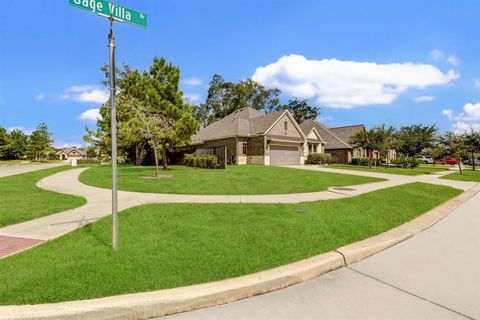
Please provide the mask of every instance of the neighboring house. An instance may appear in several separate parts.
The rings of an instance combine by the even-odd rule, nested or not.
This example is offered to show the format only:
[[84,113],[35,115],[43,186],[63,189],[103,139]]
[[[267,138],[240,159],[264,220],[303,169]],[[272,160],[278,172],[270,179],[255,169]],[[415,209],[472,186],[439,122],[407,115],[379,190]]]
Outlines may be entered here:
[[67,160],[71,161],[73,159],[77,159],[77,160],[86,158],[86,154],[84,149],[83,148],[69,147],[70,148],[65,148],[58,150],[56,154],[59,158],[61,160]]
[[211,148],[226,147],[227,163],[234,164],[292,165],[303,164],[309,152],[324,152],[324,140],[315,127],[304,133],[287,109],[266,114],[249,107],[238,110],[200,130],[197,134],[192,136],[192,151],[198,151]]
[[[305,133],[315,127],[325,142],[325,152],[332,155],[337,163],[350,163],[353,158],[366,158],[370,156],[369,152],[350,143],[352,137],[359,132],[365,130],[365,125],[356,125],[340,127],[330,128],[314,120],[307,120],[300,124],[300,126]],[[393,159],[397,156],[395,150],[389,150],[389,159]],[[372,151],[372,158],[377,159],[381,156],[378,151]]]

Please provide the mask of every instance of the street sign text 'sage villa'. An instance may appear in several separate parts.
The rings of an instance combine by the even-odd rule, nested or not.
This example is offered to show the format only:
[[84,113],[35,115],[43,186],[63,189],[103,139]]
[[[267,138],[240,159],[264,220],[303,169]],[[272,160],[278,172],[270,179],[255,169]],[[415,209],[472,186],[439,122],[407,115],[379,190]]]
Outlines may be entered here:
[[147,18],[145,14],[135,11],[131,9],[127,8],[102,0],[69,0],[70,5],[74,6],[78,8],[82,9],[107,17],[111,17],[115,20],[120,22],[124,22],[132,24],[143,27],[147,27]]

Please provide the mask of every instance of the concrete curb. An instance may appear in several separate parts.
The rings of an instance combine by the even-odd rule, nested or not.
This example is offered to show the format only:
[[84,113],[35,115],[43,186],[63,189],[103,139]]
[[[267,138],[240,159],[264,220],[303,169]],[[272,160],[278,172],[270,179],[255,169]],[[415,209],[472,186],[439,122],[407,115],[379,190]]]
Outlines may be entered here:
[[122,295],[95,299],[36,305],[0,306],[0,320],[45,319],[145,319],[194,310],[219,305],[281,289],[316,277],[328,272],[361,260],[405,240],[422,231],[439,221],[480,191],[480,183],[471,189],[409,222],[378,235],[337,249],[333,251],[286,265],[244,276],[209,283],[157,291]]
[[0,307],[0,319],[130,319],[145,319],[219,305],[273,291],[314,278],[320,275],[344,266],[343,257],[334,251],[283,266],[244,276],[203,284],[151,292],[121,295],[96,299],[37,305],[8,306]]
[[357,262],[386,249],[407,239],[421,232],[441,220],[453,211],[463,203],[467,201],[480,191],[480,184],[476,184],[473,188],[464,192],[458,196],[416,218],[397,227],[367,239],[350,244],[334,250],[343,256],[347,265]]

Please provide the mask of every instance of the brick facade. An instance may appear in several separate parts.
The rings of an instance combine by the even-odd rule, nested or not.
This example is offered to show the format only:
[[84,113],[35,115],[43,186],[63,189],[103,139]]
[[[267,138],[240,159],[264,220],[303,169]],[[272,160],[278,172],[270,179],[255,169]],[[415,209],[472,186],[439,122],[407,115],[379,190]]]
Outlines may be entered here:
[[325,150],[326,153],[330,153],[334,159],[334,160],[336,163],[340,163],[347,164],[351,162],[351,150],[347,149],[329,149]]
[[264,143],[265,137],[263,136],[255,136],[257,137],[252,137],[248,139],[247,151],[247,155],[250,156],[264,156],[265,154],[265,141]]

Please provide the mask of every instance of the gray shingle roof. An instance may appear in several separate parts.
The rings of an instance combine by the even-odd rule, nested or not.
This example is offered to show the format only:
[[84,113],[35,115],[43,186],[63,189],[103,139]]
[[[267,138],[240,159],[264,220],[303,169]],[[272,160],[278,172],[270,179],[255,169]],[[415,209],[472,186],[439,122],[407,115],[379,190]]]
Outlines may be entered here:
[[56,154],[58,155],[63,152],[68,155],[74,151],[75,151],[79,154],[83,156],[85,156],[85,150],[82,148],[70,147],[66,147],[68,148],[63,148],[59,150],[58,150]]
[[300,127],[306,135],[311,131],[314,126],[322,138],[325,142],[325,150],[332,149],[350,149],[354,148],[350,144],[334,134],[329,128],[321,124],[314,120],[307,120],[300,124]]
[[277,111],[267,114],[261,112],[249,107],[238,110],[200,130],[198,133],[192,136],[192,142],[193,144],[208,140],[220,139],[225,137],[240,136],[248,136],[260,134],[264,134],[286,110]]
[[350,144],[350,139],[357,133],[361,131],[366,130],[365,129],[364,125],[351,125],[353,126],[348,126],[340,127],[330,128],[330,131],[339,138],[349,144]]

